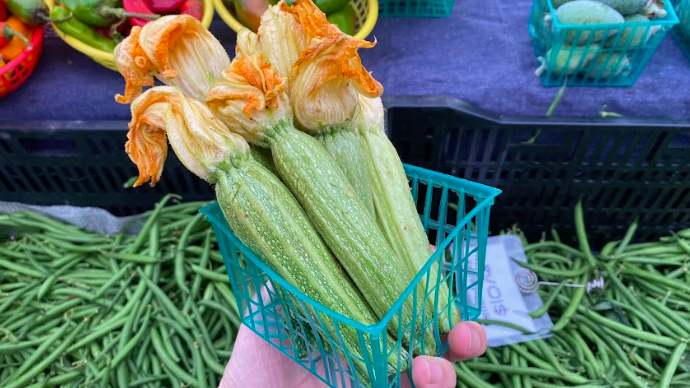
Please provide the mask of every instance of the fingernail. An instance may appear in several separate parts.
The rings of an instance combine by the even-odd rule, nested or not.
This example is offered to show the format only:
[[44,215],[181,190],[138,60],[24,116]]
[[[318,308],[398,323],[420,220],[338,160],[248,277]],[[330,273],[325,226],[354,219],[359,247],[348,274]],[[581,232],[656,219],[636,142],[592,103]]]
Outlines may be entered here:
[[469,339],[469,343],[467,349],[468,353],[472,354],[479,348],[481,340],[478,332],[474,322],[469,322],[465,326],[465,330],[467,331],[467,335]]
[[427,371],[428,375],[428,382],[431,383],[435,383],[440,382],[443,378],[443,372],[440,366],[435,364],[435,363],[426,362]]

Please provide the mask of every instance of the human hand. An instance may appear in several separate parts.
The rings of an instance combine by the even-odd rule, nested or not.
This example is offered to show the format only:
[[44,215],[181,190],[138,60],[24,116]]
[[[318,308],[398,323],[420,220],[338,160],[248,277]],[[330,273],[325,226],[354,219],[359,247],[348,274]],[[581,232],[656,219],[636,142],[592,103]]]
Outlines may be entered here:
[[[225,369],[219,388],[327,388],[326,384],[307,370],[303,368],[253,332],[247,326],[241,325],[233,350],[233,354]],[[487,344],[486,333],[482,326],[474,322],[461,322],[452,329],[448,336],[449,349],[442,357],[418,356],[412,361],[412,377],[416,388],[452,388],[456,386],[456,375],[452,362],[480,356],[485,352]],[[411,387],[410,381],[404,381],[402,387]],[[323,371],[323,365],[319,364],[317,370]]]

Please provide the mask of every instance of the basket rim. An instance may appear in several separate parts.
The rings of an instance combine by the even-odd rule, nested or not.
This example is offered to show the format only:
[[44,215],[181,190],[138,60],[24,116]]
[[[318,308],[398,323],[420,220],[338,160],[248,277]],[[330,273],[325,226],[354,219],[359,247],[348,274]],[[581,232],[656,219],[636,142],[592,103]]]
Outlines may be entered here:
[[[378,18],[379,8],[378,0],[368,0],[368,4],[367,15],[361,27],[353,36],[358,39],[365,39],[373,30]],[[246,27],[235,18],[225,5],[222,0],[213,0],[213,2],[217,12],[225,23],[233,30],[237,33]]]
[[11,71],[15,70],[20,64],[24,62],[29,55],[34,52],[39,45],[43,42],[44,38],[45,24],[40,26],[36,27],[32,35],[31,42],[33,48],[26,47],[17,57],[10,61],[5,64],[0,70],[0,77]]
[[[57,28],[55,23],[50,22],[51,25],[59,37],[66,43],[73,48],[99,62],[104,61],[114,61],[114,53],[109,52],[92,47],[75,37],[66,34]],[[207,30],[212,22],[214,12],[213,1],[211,0],[203,0],[204,6],[204,10],[201,22]],[[51,12],[55,5],[55,0],[44,0]]]
[[[681,23],[680,22],[674,7],[670,1],[665,4],[664,9],[667,13],[667,15],[659,19],[654,19],[647,22],[642,22],[622,23],[631,27],[664,25],[671,26]],[[554,26],[560,28],[589,30],[596,29],[618,28],[621,24],[610,24],[612,23],[587,25],[565,24],[560,22],[555,14],[556,8],[554,8],[552,0],[546,0],[549,12],[553,17]]]
[[[478,194],[487,195],[482,201],[478,201],[475,207],[464,216],[452,229],[448,236],[438,245],[436,250],[427,261],[387,312],[378,322],[370,325],[365,325],[328,308],[305,294],[287,281],[269,267],[248,247],[234,234],[226,223],[218,222],[216,217],[223,212],[216,201],[201,208],[199,212],[206,215],[208,221],[214,226],[214,230],[218,227],[234,244],[240,247],[251,261],[267,274],[271,280],[276,282],[288,290],[298,298],[307,302],[317,310],[354,328],[370,334],[379,334],[384,332],[391,320],[401,308],[405,301],[430,269],[464,226],[481,211],[489,208],[494,202],[495,197],[503,191],[493,187],[461,178],[414,166],[403,164],[406,174],[416,176],[420,174],[429,174],[433,183],[447,183],[460,184],[473,190],[478,190]],[[473,194],[465,193],[472,196]]]

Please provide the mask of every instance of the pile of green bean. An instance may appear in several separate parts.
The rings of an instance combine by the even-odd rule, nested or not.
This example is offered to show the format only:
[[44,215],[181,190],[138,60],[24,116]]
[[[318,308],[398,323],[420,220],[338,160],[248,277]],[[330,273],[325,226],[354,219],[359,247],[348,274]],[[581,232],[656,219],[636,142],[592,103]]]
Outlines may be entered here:
[[0,388],[69,386],[74,387],[216,387],[231,352],[240,321],[234,297],[210,226],[198,212],[202,203],[188,203],[165,206],[172,197],[168,196],[152,211],[147,214],[139,235],[100,235],[33,213],[0,215],[0,226],[16,233],[0,245]]
[[[690,357],[687,351],[690,338],[690,229],[682,231],[654,242],[631,244],[638,224],[633,222],[622,240],[608,243],[595,255],[589,245],[583,217],[582,204],[577,204],[575,211],[575,223],[579,247],[575,248],[562,243],[557,233],[553,231],[551,240],[524,245],[528,261],[525,267],[535,272],[540,280],[558,282],[559,286],[538,288],[545,306],[529,314],[538,317],[548,312],[555,323],[550,338],[490,349],[481,358],[461,363],[456,367],[459,387],[488,388],[495,385],[514,388],[546,388],[567,386],[594,387],[690,387]],[[600,277],[604,277],[604,289],[589,292],[584,288],[566,288],[565,283],[585,284]]]

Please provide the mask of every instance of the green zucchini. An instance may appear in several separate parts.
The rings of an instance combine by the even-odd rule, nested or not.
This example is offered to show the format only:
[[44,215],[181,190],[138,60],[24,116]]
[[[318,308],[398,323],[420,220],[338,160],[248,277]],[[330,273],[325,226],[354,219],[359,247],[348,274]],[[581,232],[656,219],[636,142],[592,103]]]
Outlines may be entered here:
[[375,218],[375,214],[374,202],[371,189],[371,185],[364,156],[359,143],[359,136],[351,130],[349,124],[344,127],[321,132],[315,136],[328,152],[343,172],[354,189],[357,196],[362,202],[371,216]]
[[266,149],[252,145],[250,148],[250,152],[255,161],[257,162],[274,174],[277,174],[272,158],[270,154]]
[[[382,319],[403,293],[416,274],[414,267],[409,266],[394,253],[373,219],[368,213],[341,170],[318,141],[307,134],[296,130],[290,121],[284,120],[266,132],[269,145],[279,175],[304,209],[312,223],[360,290],[378,317]],[[423,294],[418,293],[416,302],[411,296],[404,301],[401,314],[396,314],[389,322],[389,331],[396,336],[398,332],[398,320],[402,318],[404,332],[402,340],[406,344],[410,344],[410,329],[405,330],[405,326],[413,322],[417,331],[421,325],[419,318],[424,317],[424,323],[428,324],[431,312],[425,308]],[[423,331],[423,353],[435,355],[436,341],[431,329]],[[415,332],[414,339],[420,333]],[[290,237],[284,240],[290,242]]]
[[[313,299],[332,310],[366,325],[377,323],[377,318],[355,285],[332,255],[292,195],[279,179],[251,158],[233,161],[232,166],[217,173],[216,194],[218,202],[228,223],[237,236],[270,267],[288,282]],[[362,358],[357,331],[347,325],[339,325],[343,340],[350,352]],[[329,334],[338,342],[338,337],[334,324],[321,314]],[[364,379],[367,375],[365,365],[355,364]],[[390,362],[394,367],[398,359],[390,358]],[[391,337],[388,347],[392,346],[394,342]]]
[[[425,266],[432,254],[427,235],[420,220],[415,203],[411,195],[409,183],[397,151],[385,134],[383,118],[383,108],[380,98],[372,99],[360,96],[361,114],[357,127],[361,136],[361,142],[370,176],[379,226],[397,256],[405,259],[409,265],[419,271]],[[443,313],[438,318],[439,331],[443,334],[449,333],[452,326],[460,321],[459,311],[454,307],[448,285],[442,281],[437,288],[438,294],[438,311]],[[429,287],[433,287],[440,269],[437,263],[431,265]],[[435,293],[432,293],[427,301],[433,310]],[[426,277],[420,283],[420,292],[423,292],[426,284]]]

